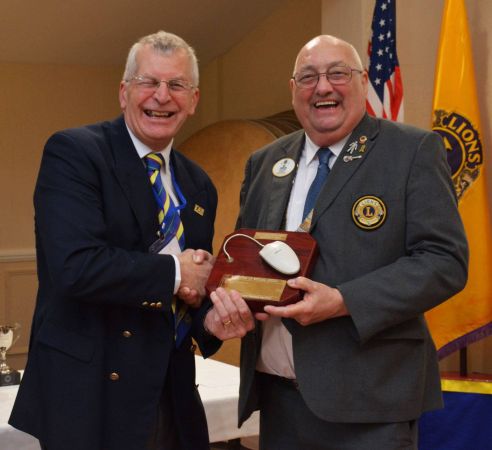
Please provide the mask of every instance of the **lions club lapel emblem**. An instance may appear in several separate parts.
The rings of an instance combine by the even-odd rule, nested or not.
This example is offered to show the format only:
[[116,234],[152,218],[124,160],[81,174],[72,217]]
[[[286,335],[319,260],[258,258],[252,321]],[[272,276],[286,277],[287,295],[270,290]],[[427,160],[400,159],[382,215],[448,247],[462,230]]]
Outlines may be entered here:
[[379,197],[367,195],[357,199],[352,208],[352,217],[355,224],[360,228],[366,230],[373,230],[379,228],[385,221],[387,214],[387,208],[383,201]]

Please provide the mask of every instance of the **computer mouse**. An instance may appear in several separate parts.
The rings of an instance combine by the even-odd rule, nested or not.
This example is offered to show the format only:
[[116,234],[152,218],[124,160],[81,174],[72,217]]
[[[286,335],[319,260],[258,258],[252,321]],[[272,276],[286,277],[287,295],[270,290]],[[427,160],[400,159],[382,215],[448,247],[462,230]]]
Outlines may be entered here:
[[292,275],[296,273],[300,270],[300,262],[297,255],[291,247],[284,242],[280,241],[274,241],[265,245],[259,252],[260,255],[266,263],[276,270],[286,275]]

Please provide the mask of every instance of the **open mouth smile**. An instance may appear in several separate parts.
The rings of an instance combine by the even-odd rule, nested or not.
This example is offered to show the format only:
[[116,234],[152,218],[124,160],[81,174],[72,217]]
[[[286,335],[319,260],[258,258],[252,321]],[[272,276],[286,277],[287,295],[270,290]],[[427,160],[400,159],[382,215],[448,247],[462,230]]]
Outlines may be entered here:
[[329,100],[331,101],[319,101],[314,104],[314,107],[318,109],[328,109],[337,107],[339,104],[340,103],[334,100]]
[[164,112],[156,111],[146,109],[148,110],[144,110],[144,112],[148,117],[155,118],[168,118],[172,117],[175,113],[176,112],[169,112],[171,111]]

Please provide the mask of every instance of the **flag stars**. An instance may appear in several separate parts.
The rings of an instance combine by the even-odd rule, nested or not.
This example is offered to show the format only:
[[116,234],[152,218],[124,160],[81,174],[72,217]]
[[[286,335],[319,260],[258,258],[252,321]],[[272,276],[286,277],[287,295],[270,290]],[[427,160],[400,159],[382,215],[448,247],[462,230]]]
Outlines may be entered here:
[[378,37],[379,41],[383,41],[385,39],[383,34],[381,33]]
[[382,70],[382,65],[381,64],[377,64],[376,66],[376,70],[378,71]]
[[381,19],[379,23],[379,24],[381,28],[385,26],[386,22],[384,19]]
[[381,80],[380,78],[376,78],[374,81],[374,84],[378,86],[379,85],[381,84]]
[[386,3],[382,3],[381,8],[382,11],[385,11],[387,9],[387,5]]
[[377,51],[377,55],[379,56],[383,56],[384,53],[382,49],[380,49]]

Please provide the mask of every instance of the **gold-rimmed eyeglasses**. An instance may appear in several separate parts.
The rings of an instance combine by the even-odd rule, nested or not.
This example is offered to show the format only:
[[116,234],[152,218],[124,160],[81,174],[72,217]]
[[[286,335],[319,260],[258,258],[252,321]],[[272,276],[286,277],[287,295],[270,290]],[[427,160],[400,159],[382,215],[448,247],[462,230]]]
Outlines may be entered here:
[[363,70],[358,69],[354,69],[348,66],[342,65],[338,65],[330,68],[327,72],[319,73],[310,71],[302,72],[295,74],[292,78],[298,88],[305,89],[313,88],[318,84],[320,76],[324,75],[329,82],[333,85],[344,85],[351,81],[353,71],[362,75]]
[[124,81],[128,83],[133,82],[139,89],[144,90],[153,91],[157,91],[162,83],[165,83],[170,91],[174,93],[183,93],[192,90],[195,86],[185,80],[179,79],[163,80],[159,80],[155,78],[141,75],[138,75]]

